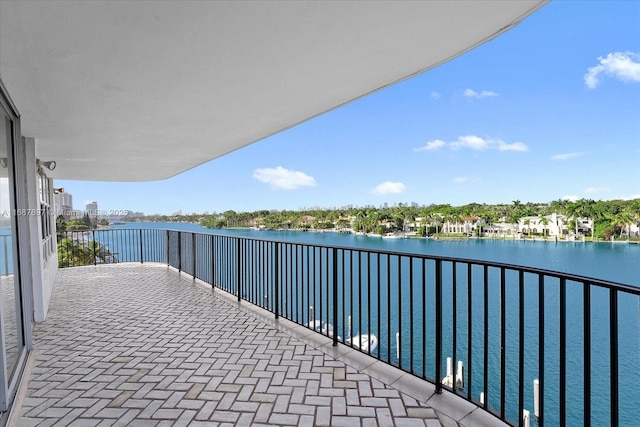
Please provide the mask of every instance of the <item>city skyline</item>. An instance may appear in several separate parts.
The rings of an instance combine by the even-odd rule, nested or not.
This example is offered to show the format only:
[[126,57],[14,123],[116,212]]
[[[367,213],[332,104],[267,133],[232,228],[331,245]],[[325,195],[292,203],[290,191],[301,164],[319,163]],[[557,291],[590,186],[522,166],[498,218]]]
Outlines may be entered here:
[[332,207],[404,203],[465,205],[473,202],[495,204],[517,201],[543,203],[554,200],[640,198],[640,173],[636,167],[640,152],[640,2],[608,2],[551,2],[511,31],[443,65],[169,179],[150,183],[100,183],[56,180],[56,187],[65,187],[82,206],[96,199],[105,210],[133,210],[148,213],[250,211],[263,209],[294,210],[307,206]]

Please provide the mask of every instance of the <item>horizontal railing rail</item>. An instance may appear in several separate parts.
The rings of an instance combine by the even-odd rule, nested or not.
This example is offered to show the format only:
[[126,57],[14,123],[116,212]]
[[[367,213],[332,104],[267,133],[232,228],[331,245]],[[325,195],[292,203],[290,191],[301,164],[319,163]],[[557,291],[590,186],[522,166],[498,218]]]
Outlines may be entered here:
[[[244,300],[331,338],[335,346],[341,343],[435,384],[436,393],[447,389],[513,425],[593,425],[633,425],[640,416],[640,370],[640,288],[587,277],[536,268],[487,261],[336,246],[329,246],[167,230],[121,230],[106,235],[84,234],[81,247],[103,248],[100,238],[110,240],[103,245],[114,254],[110,261],[164,262],[178,270],[235,295],[239,301]],[[84,244],[98,239],[100,244]]]

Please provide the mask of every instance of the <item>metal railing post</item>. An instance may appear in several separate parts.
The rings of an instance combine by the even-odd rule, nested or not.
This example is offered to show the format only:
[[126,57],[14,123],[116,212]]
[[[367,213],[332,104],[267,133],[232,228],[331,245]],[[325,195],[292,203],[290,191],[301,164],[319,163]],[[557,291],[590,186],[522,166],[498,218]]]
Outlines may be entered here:
[[611,406],[610,410],[611,418],[610,426],[619,426],[619,398],[618,381],[619,383],[618,366],[619,361],[618,358],[618,301],[617,290],[611,287],[610,292],[610,376],[610,392]]
[[[500,341],[501,345],[500,354],[500,418],[505,419],[506,410],[505,405],[506,407],[506,286],[505,269],[501,267],[500,272]],[[522,417],[519,414],[519,419]]]
[[240,239],[236,239],[237,245],[237,300],[241,302],[241,246],[240,248],[241,241]]
[[279,262],[279,246],[277,242],[274,245],[274,306],[275,318],[278,319],[279,317],[279,289],[280,285]]
[[436,277],[435,290],[435,316],[436,322],[435,341],[435,390],[438,394],[442,393],[442,330],[443,326],[442,317],[442,261],[438,259],[439,260],[435,260]]
[[566,411],[567,407],[566,402],[566,384],[567,380],[566,351],[566,334],[567,330],[566,321],[567,316],[566,291],[566,279],[561,277],[559,287],[559,297],[560,301],[559,310],[560,310],[559,317],[559,425],[566,425]]
[[216,271],[217,273],[216,262],[216,247],[217,242],[215,236],[211,236],[211,278],[212,292],[215,287],[216,280],[217,276]]
[[402,370],[402,356],[403,352],[402,348],[403,342],[403,336],[402,332],[403,328],[402,317],[402,264],[402,258],[399,254],[397,257],[397,280],[398,300],[397,304],[398,310],[398,326],[397,339],[396,341],[397,345],[397,349],[398,367]]
[[539,396],[538,400],[539,412],[537,420],[539,427],[544,427],[544,399],[545,377],[544,350],[545,346],[545,328],[544,324],[545,316],[545,294],[544,290],[545,285],[544,276],[540,274],[538,277],[538,364]]
[[484,400],[481,404],[485,411],[488,407],[489,371],[488,367],[489,365],[489,339],[488,335],[489,327],[489,304],[488,275],[488,269],[487,265],[484,265],[483,274],[483,386]]
[[168,230],[166,230],[165,234],[166,240],[165,244],[166,254],[166,258],[167,266],[171,265],[170,264],[170,231]]
[[[522,414],[524,409],[524,392],[525,386],[524,381],[525,369],[524,365],[525,361],[525,319],[524,312],[525,314],[524,281],[524,272],[519,270],[518,281],[519,302],[518,309],[518,333],[519,337],[518,346],[518,382],[519,386],[518,391],[518,414]],[[519,425],[523,426],[523,417],[519,415]]]
[[143,254],[143,234],[142,229],[139,230],[140,256],[140,260],[141,264],[144,263]]
[[196,277],[196,234],[192,233],[192,265],[193,271],[192,269],[193,274],[192,275],[194,280]]
[[95,234],[95,230],[93,230],[91,231],[92,235],[92,239],[93,243],[89,242],[90,247],[91,246],[93,258],[93,263],[95,267],[97,265],[96,258],[96,252],[95,254],[96,247]]
[[583,346],[584,358],[583,376],[584,380],[584,390],[583,394],[584,398],[584,420],[583,418],[584,427],[591,427],[591,286],[589,283],[583,282],[583,316],[584,342]]
[[182,244],[181,246],[182,241],[181,237],[181,233],[182,232],[178,231],[177,241],[178,261],[178,271],[181,272],[182,270]]
[[337,254],[337,249],[333,248],[332,253],[333,251],[333,307],[332,314],[333,318],[332,321],[334,326],[333,333],[332,341],[333,346],[338,346],[338,337],[337,333],[338,329],[338,321],[337,323],[338,315],[338,277]]
[[[413,297],[414,299],[413,290],[414,285],[413,276],[413,257],[409,257],[409,319],[410,317],[409,326],[410,326],[409,330],[410,364],[409,364],[411,372],[414,372],[414,311],[413,313],[414,302]],[[453,358],[455,362],[455,343],[454,346],[454,356]],[[402,292],[402,287],[400,285],[400,296]],[[455,321],[455,312],[454,310],[454,323]],[[455,332],[454,333],[454,343],[455,341]],[[455,331],[455,325],[453,330]]]
[[[451,342],[452,340],[451,354],[452,362],[455,372],[455,367],[457,360],[457,315],[457,305],[458,301],[457,294],[457,264],[454,260],[452,267],[451,275],[452,273],[451,289],[452,295],[451,302],[452,324],[451,328],[452,332]],[[453,377],[452,378],[451,386],[454,392],[458,391],[456,383],[457,378],[454,371],[452,373]]]
[[472,349],[473,345],[473,302],[473,276],[472,265],[470,262],[467,266],[467,334],[467,379],[468,377],[467,386],[467,400],[471,401],[472,397],[472,367],[473,365],[472,360],[473,353]]

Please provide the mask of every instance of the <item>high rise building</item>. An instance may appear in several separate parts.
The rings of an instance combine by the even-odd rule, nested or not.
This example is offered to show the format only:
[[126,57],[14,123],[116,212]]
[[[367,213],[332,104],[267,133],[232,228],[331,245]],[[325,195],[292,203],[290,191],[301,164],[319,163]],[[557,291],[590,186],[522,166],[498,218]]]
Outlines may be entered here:
[[73,198],[72,194],[62,192],[54,194],[54,203],[55,215],[56,217],[62,215],[65,219],[69,219],[73,210]]
[[90,218],[97,218],[98,214],[98,207],[97,202],[94,201],[86,205],[86,212]]

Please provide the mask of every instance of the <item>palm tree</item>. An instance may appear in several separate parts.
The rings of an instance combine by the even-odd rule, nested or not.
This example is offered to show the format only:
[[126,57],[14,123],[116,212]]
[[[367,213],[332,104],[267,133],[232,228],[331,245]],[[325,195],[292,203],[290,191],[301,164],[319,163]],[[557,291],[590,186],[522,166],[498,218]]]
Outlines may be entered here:
[[492,210],[486,210],[482,213],[481,218],[488,227],[491,227],[496,221],[499,215],[499,213],[494,209],[490,209]]
[[62,215],[59,215],[56,219],[56,229],[58,232],[62,232],[66,231],[66,221]]
[[236,212],[232,210],[228,210],[223,213],[224,219],[226,220],[227,226],[227,227],[231,227],[236,225],[237,221],[237,214]]
[[456,232],[461,233],[461,228],[457,225],[460,225],[458,224],[464,221],[463,217],[460,213],[456,213],[451,215],[453,222],[454,220],[455,227],[456,228],[454,228]]
[[447,225],[446,233],[444,234],[450,234],[452,229],[452,225],[454,220],[455,215],[451,214],[448,214],[443,217],[443,222],[442,231],[445,232],[445,225]]
[[442,219],[440,215],[436,213],[430,213],[432,214],[428,215],[429,220],[429,224],[434,223],[435,227],[435,234],[438,235],[438,229],[439,221]]
[[353,222],[353,231],[356,232],[361,231],[366,232],[365,227],[365,222],[367,215],[366,211],[362,210],[358,210],[355,215],[355,219]]
[[539,222],[543,225],[543,237],[547,238],[547,231],[548,231],[547,227],[549,223],[550,222],[548,218],[542,215]]
[[578,231],[578,219],[580,215],[581,215],[583,211],[583,207],[581,203],[577,202],[571,202],[566,208],[567,215],[575,221],[575,229],[574,231],[577,237]]
[[367,232],[375,232],[380,222],[379,217],[377,210],[373,210],[368,213],[366,222],[367,226]]
[[622,217],[621,219],[625,221],[625,225],[627,226],[627,236],[629,240],[631,236],[631,228],[634,223],[636,219],[637,210],[635,210],[633,205],[629,205],[625,207],[625,208],[622,212]]
[[520,217],[518,213],[519,212],[513,211],[508,218],[508,223],[512,225],[511,230],[513,233],[513,237],[515,238],[516,237],[517,225],[519,221]]
[[623,234],[625,227],[628,227],[629,232],[628,235],[630,234],[630,226],[634,220],[633,214],[626,210],[622,210],[617,213],[607,215],[612,227],[620,227],[620,231],[619,238],[622,239]]
[[519,200],[514,200],[513,203],[513,211],[519,211],[521,207],[521,201]]
[[559,199],[558,200],[552,201],[551,204],[551,211],[560,214],[566,214],[567,206],[569,202],[567,200]]
[[581,199],[580,201],[582,209],[582,214],[586,217],[591,220],[591,232],[592,242],[595,238],[595,225],[597,220],[600,215],[599,211],[596,207],[596,202],[591,199]]
[[348,221],[345,219],[339,219],[336,224],[336,228],[340,230],[343,230],[349,228],[349,221]]
[[[633,217],[633,223],[640,228],[640,199],[635,199],[631,204],[628,208],[628,209],[630,213]],[[629,232],[630,234],[630,229]]]

